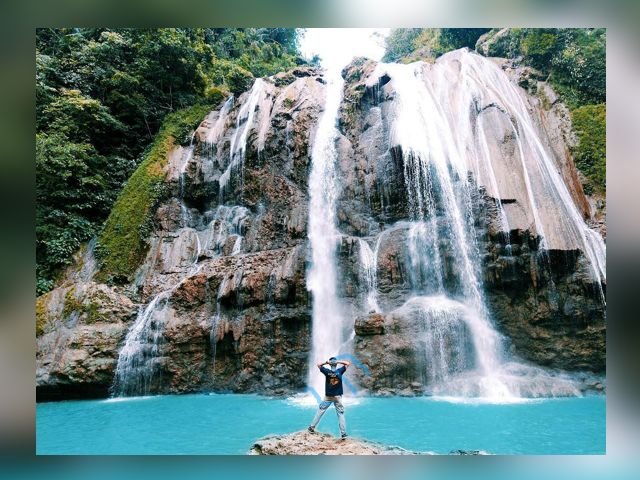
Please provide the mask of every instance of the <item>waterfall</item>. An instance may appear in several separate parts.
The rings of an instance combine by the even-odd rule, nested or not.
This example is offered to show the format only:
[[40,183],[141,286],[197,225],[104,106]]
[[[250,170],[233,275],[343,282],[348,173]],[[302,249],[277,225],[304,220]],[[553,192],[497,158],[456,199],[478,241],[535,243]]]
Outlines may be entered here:
[[[379,64],[378,71],[388,74],[395,94],[387,118],[390,132],[389,147],[393,156],[401,157],[410,220],[406,237],[409,275],[413,294],[404,305],[389,313],[404,318],[420,330],[422,348],[416,353],[432,393],[457,396],[476,396],[506,400],[524,394],[576,393],[575,387],[568,381],[527,365],[506,360],[501,336],[493,325],[485,304],[472,203],[473,190],[483,183],[495,201],[501,228],[509,244],[510,217],[503,204],[503,189],[508,188],[494,170],[495,154],[490,150],[486,119],[478,114],[487,103],[506,115],[516,143],[522,177],[536,233],[542,238],[541,249],[564,242],[581,249],[587,259],[596,283],[604,280],[604,241],[585,224],[550,154],[542,143],[522,95],[503,71],[489,60],[463,49],[443,56],[435,65],[415,64]],[[527,388],[527,380],[535,374],[535,389]]]
[[438,228],[435,215],[432,214],[428,222],[419,221],[413,222],[409,228],[407,244],[410,263],[409,274],[414,291],[426,291],[437,293],[444,291],[443,274],[443,268],[439,245]]
[[[373,88],[386,90],[373,94],[382,103],[376,109],[376,146],[367,156],[384,158],[385,165],[399,166],[400,183],[404,184],[407,216],[373,237],[357,238],[357,271],[363,291],[353,311],[381,313],[408,326],[423,382],[430,394],[463,397],[474,396],[500,400],[577,391],[570,380],[510,358],[486,304],[474,203],[479,191],[495,203],[499,228],[509,249],[509,231],[526,230],[540,239],[538,250],[581,250],[597,285],[606,281],[604,242],[598,233],[588,228],[572,197],[534,116],[535,109],[506,73],[490,60],[461,49],[441,56],[435,64],[377,64],[377,76],[387,75],[385,83],[376,81]],[[116,395],[148,394],[157,387],[154,376],[160,371],[165,327],[174,313],[170,302],[175,289],[202,269],[202,260],[256,249],[255,231],[244,241],[246,226],[256,225],[245,206],[223,204],[233,185],[242,185],[248,140],[261,151],[269,121],[269,97],[278,105],[279,90],[271,80],[257,79],[238,106],[231,96],[217,113],[212,113],[206,138],[198,138],[210,148],[203,173],[205,185],[217,179],[219,188],[218,205],[205,213],[185,204],[187,171],[194,154],[193,138],[176,168],[179,172],[180,228],[156,242],[153,257],[168,259],[170,280],[140,309],[119,354],[113,390]],[[342,304],[336,255],[341,241],[336,209],[341,190],[337,144],[340,135],[337,126],[344,82],[337,68],[326,73],[325,103],[310,150],[308,241],[311,260],[305,281],[312,297],[312,331],[307,384],[322,395],[325,384],[315,365],[330,356],[347,353],[355,334],[351,316]],[[219,330],[226,320],[223,299],[242,275],[242,268],[234,274],[226,273],[220,284],[215,312],[209,317],[214,363]],[[281,123],[287,162],[293,166],[294,116]],[[369,224],[388,218],[384,204],[381,218],[368,218]],[[372,162],[377,180],[386,173]],[[511,151],[500,159],[500,148],[507,144]],[[391,280],[376,276],[389,268]],[[395,208],[394,198],[379,198]],[[389,286],[402,286],[389,295]],[[270,275],[268,297],[274,283]],[[363,185],[367,199],[369,185]]]
[[191,137],[189,148],[188,147],[185,151],[182,158],[180,170],[179,175],[180,197],[182,198],[184,197],[185,179],[186,170],[190,161],[193,158],[194,148],[193,144],[195,136],[195,132],[194,131]]
[[501,196],[489,149],[483,124],[482,117],[479,117],[477,122],[478,140],[479,148],[476,150],[480,153],[476,157],[477,161],[482,161],[482,167],[476,164],[476,176],[478,179],[478,183],[481,183],[481,172],[487,172],[488,180],[494,195],[494,200],[498,209],[501,229],[505,236],[507,247],[509,250],[510,236],[510,228],[507,215],[503,206],[503,197]]
[[[469,103],[482,99],[487,103],[496,101],[508,116],[516,140],[527,192],[537,231],[542,237],[541,248],[552,248],[562,240],[570,247],[579,248],[585,256],[590,266],[592,275],[597,284],[607,281],[604,266],[605,247],[602,237],[587,226],[572,197],[548,149],[540,139],[540,133],[535,124],[532,115],[523,95],[504,72],[490,60],[465,50],[459,50],[448,55],[460,62],[461,68],[462,87],[457,91],[460,95],[461,108],[469,107]],[[441,86],[442,95],[451,95],[452,84]],[[482,140],[486,141],[487,136],[482,130],[479,134]],[[460,111],[453,111],[451,115],[460,115]],[[459,125],[467,130],[470,125]],[[498,190],[495,184],[496,194]]]
[[336,142],[338,134],[336,123],[342,95],[343,82],[339,69],[327,71],[327,79],[325,108],[318,125],[311,152],[312,165],[309,180],[310,199],[308,233],[312,256],[312,261],[307,278],[307,287],[312,293],[312,347],[309,362],[308,385],[316,390],[320,395],[324,395],[324,379],[317,371],[316,364],[340,353],[338,350],[345,340],[344,321],[337,294],[336,250],[340,240],[340,234],[336,225],[336,203],[339,191],[335,168],[337,159]]
[[[242,183],[242,173],[246,152],[247,139],[249,131],[253,124],[256,110],[265,93],[265,81],[258,77],[255,81],[246,99],[240,108],[237,118],[235,131],[231,141],[229,163],[219,179],[219,202],[223,203],[224,195],[232,174],[236,171],[240,176],[240,183]],[[216,138],[220,135],[214,133]]]
[[[179,280],[168,288],[155,295],[147,305],[140,308],[136,319],[126,336],[123,348],[119,352],[116,374],[112,391],[117,396],[148,394],[153,387],[152,381],[159,368],[158,360],[161,350],[164,328],[170,312],[170,298],[174,291],[189,278],[199,273],[202,267],[200,260],[201,255],[218,256],[227,254],[236,255],[240,253],[242,244],[244,224],[249,215],[249,210],[241,206],[218,206],[213,213],[205,212],[204,216],[213,215],[205,230],[199,231],[191,227],[193,220],[190,210],[182,203],[181,208],[183,231],[188,237],[193,252],[185,271]],[[220,316],[219,304],[211,327],[217,326]],[[233,246],[230,251],[225,249],[229,239],[233,239]],[[221,287],[222,291],[226,282],[226,278]],[[212,329],[212,339],[216,338]],[[205,236],[204,243],[200,236]]]
[[163,334],[170,308],[170,298],[173,292],[186,280],[199,272],[202,267],[198,262],[203,249],[198,233],[189,227],[191,216],[188,208],[182,202],[181,211],[183,228],[193,233],[193,256],[190,266],[180,280],[169,288],[160,292],[144,307],[140,308],[137,317],[125,338],[124,345],[119,353],[112,392],[117,396],[144,395],[151,393],[154,378],[159,369],[158,361],[163,338]]
[[[170,299],[174,291],[189,278],[199,273],[202,267],[200,256],[212,257],[224,255],[237,255],[241,253],[245,222],[250,213],[247,207],[219,205],[212,211],[192,213],[184,201],[186,169],[194,154],[195,131],[189,147],[185,149],[181,160],[178,179],[179,183],[181,219],[178,241],[184,236],[189,239],[185,244],[175,240],[170,248],[181,249],[186,245],[192,250],[193,256],[187,265],[180,265],[184,272],[169,287],[156,294],[147,305],[140,308],[136,319],[125,337],[124,345],[119,353],[112,393],[118,396],[149,394],[154,387],[153,380],[159,369],[159,361],[165,325],[171,312]],[[220,204],[232,174],[236,172],[242,173],[249,131],[252,127],[256,112],[265,93],[265,81],[257,79],[240,107],[231,141],[228,163],[219,180],[220,190]],[[234,104],[234,97],[230,97],[224,104],[203,141],[208,147],[208,161],[216,154],[219,165],[224,164],[218,145],[224,135],[229,114]],[[218,323],[221,314],[218,308],[213,327]],[[209,219],[204,229],[196,229]],[[179,251],[178,257],[182,258],[183,251]],[[230,239],[234,244],[228,245]]]
[[240,254],[241,250],[245,223],[249,217],[250,211],[245,207],[237,205],[233,206],[219,205],[216,209],[215,213],[207,228],[208,235],[205,243],[204,250],[211,250],[214,255],[223,255],[229,238],[235,238],[233,247],[230,253],[232,255]]
[[154,297],[146,307],[140,308],[137,318],[127,334],[123,348],[119,352],[113,391],[116,396],[145,395],[150,393],[152,380],[157,370],[157,359],[163,332],[170,291],[164,291]]
[[[201,255],[217,256],[226,254],[235,255],[241,253],[244,224],[249,215],[249,210],[241,206],[229,206],[219,205],[214,212],[205,212],[201,217],[211,219],[204,230],[199,231],[195,228],[201,220],[193,214],[184,201],[185,183],[184,179],[187,166],[193,156],[194,146],[192,136],[191,144],[185,151],[181,160],[179,180],[180,194],[181,229],[179,237],[186,236],[193,255],[178,280],[154,296],[148,304],[140,308],[136,319],[127,333],[123,346],[119,353],[112,393],[118,396],[141,395],[150,394],[154,386],[153,381],[160,368],[159,361],[165,325],[171,312],[170,299],[174,291],[189,278],[200,272],[203,265],[199,263]],[[208,140],[217,143],[231,102],[227,100],[214,127],[215,132],[213,136],[209,135]],[[235,140],[235,152],[243,152],[246,147],[238,142],[246,142],[246,134]],[[230,238],[234,239],[230,251],[224,250]],[[177,248],[183,248],[181,242],[175,242]],[[228,168],[232,168],[233,158]]]
[[474,321],[472,312],[462,304],[443,295],[428,297],[412,297],[401,307],[392,313],[411,320],[417,330],[416,335],[419,341],[417,357],[430,367],[421,372],[425,384],[429,385],[440,384],[446,381],[456,374],[466,371],[474,366],[473,351],[469,333]]
[[[420,275],[425,281],[413,286],[416,294],[437,293],[442,289],[441,262],[439,250],[441,240],[446,239],[456,260],[453,266],[458,286],[465,302],[474,313],[470,327],[474,347],[477,376],[485,388],[480,392],[481,396],[495,397],[509,395],[508,387],[497,378],[501,357],[499,335],[491,325],[486,312],[479,280],[475,236],[470,208],[470,186],[467,182],[467,171],[459,147],[443,114],[444,106],[437,103],[423,81],[418,78],[414,65],[386,65],[397,93],[395,115],[392,119],[391,144],[400,147],[404,166],[404,176],[411,218],[414,223],[409,232],[409,249],[414,277]],[[443,321],[443,316],[431,315],[433,322]],[[440,211],[443,212],[442,226],[436,221]],[[433,366],[425,363],[424,369]]]
[[[360,275],[361,279],[367,288],[365,303],[366,312],[380,312],[380,308],[377,301],[377,247],[375,253],[364,239],[358,238],[360,262]],[[380,243],[375,243],[378,248]]]
[[218,116],[214,124],[208,131],[206,136],[205,143],[211,148],[217,145],[223,134],[226,126],[226,122],[230,111],[234,104],[235,98],[233,95],[226,100],[218,114]]

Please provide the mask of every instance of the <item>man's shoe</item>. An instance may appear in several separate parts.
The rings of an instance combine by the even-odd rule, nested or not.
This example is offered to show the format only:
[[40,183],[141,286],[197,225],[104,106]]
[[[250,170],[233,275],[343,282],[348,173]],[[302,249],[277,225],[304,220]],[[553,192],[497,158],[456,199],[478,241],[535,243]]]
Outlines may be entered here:
[[346,440],[348,436],[345,432],[344,434],[341,435],[341,440]]
[[310,426],[308,428],[308,432],[313,433],[315,433],[316,432],[314,427]]

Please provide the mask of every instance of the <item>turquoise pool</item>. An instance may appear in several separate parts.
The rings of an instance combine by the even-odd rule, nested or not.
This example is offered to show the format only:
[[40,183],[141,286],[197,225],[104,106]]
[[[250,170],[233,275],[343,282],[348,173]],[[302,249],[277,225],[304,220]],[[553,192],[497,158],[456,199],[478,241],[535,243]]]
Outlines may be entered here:
[[[316,406],[293,399],[271,398],[257,395],[195,394],[144,397],[90,401],[70,401],[38,404],[36,410],[37,454],[245,454],[255,439],[269,434],[290,432],[306,428],[315,411]],[[480,450],[495,454],[604,454],[606,445],[606,398],[602,396],[587,396],[580,398],[545,399],[512,404],[461,403],[427,398],[361,398],[346,406],[347,426],[351,436],[403,447],[407,449],[445,454],[457,449]],[[332,407],[320,423],[319,430],[337,435],[337,421]]]

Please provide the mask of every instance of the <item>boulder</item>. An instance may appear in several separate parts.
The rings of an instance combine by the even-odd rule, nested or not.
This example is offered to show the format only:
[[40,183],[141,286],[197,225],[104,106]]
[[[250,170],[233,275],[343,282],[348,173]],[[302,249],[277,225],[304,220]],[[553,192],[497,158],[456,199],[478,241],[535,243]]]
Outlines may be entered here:
[[354,328],[356,335],[362,336],[377,335],[385,334],[384,321],[384,316],[378,313],[373,313],[368,316],[359,317],[356,319]]
[[90,282],[56,289],[38,299],[37,308],[38,322],[42,323],[42,329],[36,340],[36,400],[50,400],[69,398],[106,397],[113,381],[119,348],[138,309],[129,298],[106,285]]
[[300,431],[289,434],[267,436],[256,441],[249,451],[250,455],[414,455],[419,453],[392,446],[386,446],[368,441],[349,437],[343,440],[324,433]]

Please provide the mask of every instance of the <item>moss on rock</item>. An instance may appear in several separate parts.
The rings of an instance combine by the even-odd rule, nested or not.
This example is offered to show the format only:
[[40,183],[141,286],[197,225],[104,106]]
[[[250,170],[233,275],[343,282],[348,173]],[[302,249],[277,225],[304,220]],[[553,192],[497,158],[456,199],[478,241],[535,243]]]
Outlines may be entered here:
[[588,178],[589,182],[585,187],[586,193],[604,193],[606,189],[606,108],[605,104],[582,106],[572,111],[572,120],[574,129],[578,138],[578,142],[573,152],[576,166]]
[[45,294],[40,296],[36,300],[36,336],[38,337],[42,335],[49,320],[48,312],[46,307],[49,294]]
[[74,312],[83,310],[83,305],[81,301],[77,297],[75,287],[70,287],[65,294],[63,307],[62,314],[62,318],[66,318]]
[[167,116],[160,131],[141,164],[132,175],[121,192],[110,214],[99,237],[96,253],[100,261],[100,270],[97,277],[99,281],[123,283],[129,281],[132,274],[145,257],[148,246],[147,237],[150,232],[149,224],[158,201],[162,196],[167,158],[174,145],[188,141],[189,134],[195,129],[212,107],[204,105],[198,105],[173,113]]

